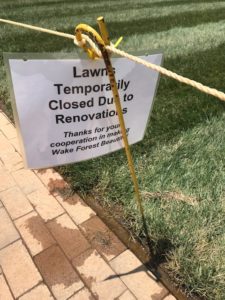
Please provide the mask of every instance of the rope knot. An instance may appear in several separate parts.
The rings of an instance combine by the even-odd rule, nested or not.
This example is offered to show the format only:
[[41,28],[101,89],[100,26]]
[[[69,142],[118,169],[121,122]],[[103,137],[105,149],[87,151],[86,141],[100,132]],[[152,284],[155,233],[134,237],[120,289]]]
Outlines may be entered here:
[[86,41],[82,36],[82,39],[78,41],[76,38],[75,36],[74,41],[74,42],[76,45],[77,43],[80,48],[85,48],[86,46]]
[[89,58],[92,59],[96,59],[102,57],[100,50],[98,48],[92,40],[85,34],[80,34],[79,36],[75,35],[74,39],[74,43],[84,50],[88,55]]

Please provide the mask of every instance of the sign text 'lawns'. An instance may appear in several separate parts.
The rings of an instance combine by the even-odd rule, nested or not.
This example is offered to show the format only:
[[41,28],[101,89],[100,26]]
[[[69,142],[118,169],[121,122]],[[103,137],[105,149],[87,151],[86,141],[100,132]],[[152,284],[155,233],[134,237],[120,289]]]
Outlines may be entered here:
[[[27,55],[21,53],[21,58],[15,57],[11,54],[8,59],[15,98],[16,110],[18,114],[15,119],[19,121],[18,126],[24,149],[23,156],[27,166],[35,169],[81,161],[97,157],[123,148],[122,135],[106,68],[102,60],[74,59],[62,59],[37,57],[24,59]],[[126,127],[126,132],[130,145],[143,139],[144,134],[154,96],[158,78],[157,72],[148,70],[142,66],[124,58],[112,58],[124,118]],[[155,54],[144,57],[149,61],[156,64],[161,64],[162,54]]]

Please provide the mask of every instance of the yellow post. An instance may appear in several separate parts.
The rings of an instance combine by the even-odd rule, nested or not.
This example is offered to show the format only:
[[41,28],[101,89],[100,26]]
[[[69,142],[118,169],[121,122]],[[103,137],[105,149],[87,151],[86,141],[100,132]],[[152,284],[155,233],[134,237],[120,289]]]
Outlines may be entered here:
[[98,17],[97,20],[97,21],[101,35],[102,38],[105,44],[106,45],[110,45],[110,41],[109,34],[107,28],[105,24],[104,18],[101,16],[102,17]]
[[[129,168],[134,186],[135,194],[136,194],[137,204],[142,215],[143,215],[143,209],[141,196],[139,188],[138,181],[136,176],[135,169],[132,156],[131,153],[129,144],[126,132],[126,128],[123,116],[120,98],[114,73],[110,59],[108,58],[106,65],[111,86],[115,104],[118,115],[120,126],[124,144],[126,154]],[[97,20],[102,37],[102,38],[106,45],[110,45],[110,41],[108,31],[103,17],[99,17]]]
[[[134,186],[136,197],[136,202],[142,217],[144,220],[144,214],[141,197],[138,184],[133,161],[126,132],[125,122],[124,121],[121,104],[114,72],[108,52],[106,48],[106,43],[110,44],[108,32],[105,25],[104,20],[101,16],[98,20],[97,19],[102,35],[102,37],[92,28],[90,26],[83,24],[77,25],[75,32],[77,40],[80,41],[82,40],[82,33],[88,34],[98,45],[105,63],[108,74],[116,108],[118,115],[121,131],[128,163],[129,168]],[[86,45],[85,44],[84,49],[88,53]]]

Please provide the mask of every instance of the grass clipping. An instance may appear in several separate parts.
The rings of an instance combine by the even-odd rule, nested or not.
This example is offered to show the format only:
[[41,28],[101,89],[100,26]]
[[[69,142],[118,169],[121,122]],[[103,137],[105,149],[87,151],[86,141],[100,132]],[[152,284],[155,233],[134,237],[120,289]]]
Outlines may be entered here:
[[190,205],[195,206],[198,204],[197,198],[185,195],[183,193],[179,192],[172,192],[168,191],[162,192],[154,192],[142,191],[141,193],[144,200],[154,199],[158,199],[162,200],[169,201],[186,202],[185,203]]

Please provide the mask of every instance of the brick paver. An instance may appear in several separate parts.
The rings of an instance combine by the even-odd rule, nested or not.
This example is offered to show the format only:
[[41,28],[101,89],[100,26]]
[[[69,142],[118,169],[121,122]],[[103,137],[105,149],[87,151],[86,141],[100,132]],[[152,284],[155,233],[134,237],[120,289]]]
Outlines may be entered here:
[[90,219],[82,224],[81,227],[83,229],[84,233],[90,241],[92,243],[93,247],[97,249],[107,260],[109,260],[117,256],[121,253],[126,250],[126,248],[120,241],[104,223],[96,216]]
[[19,142],[17,136],[16,138],[10,139],[10,142],[18,153],[20,153],[20,147]]
[[124,290],[125,292],[126,287],[119,278],[112,270],[109,266],[99,254],[96,250],[88,250],[83,253],[78,257],[73,260],[73,264],[80,274],[85,283],[89,286],[98,299],[105,299],[112,300],[121,295]]
[[29,194],[33,192],[42,188],[43,186],[41,182],[34,173],[30,170],[21,169],[12,173],[12,175],[19,186],[25,194]]
[[70,298],[68,299],[71,300],[95,300],[95,299],[88,290],[89,289],[84,288],[78,292],[73,296]]
[[40,189],[28,195],[28,198],[42,218],[46,221],[50,220],[62,214],[63,214],[64,211],[57,201],[53,196],[49,194],[48,190],[44,188],[40,188]]
[[3,276],[4,275],[0,275],[0,299],[5,300],[13,300],[13,298],[8,286]]
[[135,300],[136,298],[134,296],[134,294],[133,296],[129,290],[127,290],[117,299],[120,300]]
[[3,133],[9,140],[14,138],[18,136],[17,135],[16,131],[14,127],[11,123],[7,123],[9,124],[3,125],[1,126],[1,130]]
[[166,296],[163,300],[176,300],[176,299],[173,295],[169,294],[171,295]]
[[59,202],[64,208],[74,221],[78,225],[84,222],[90,218],[91,217],[95,215],[95,213],[90,207],[86,205],[82,199],[77,195],[72,195],[74,196],[63,198],[65,197],[59,196],[56,197]]
[[0,192],[8,189],[12,187],[16,184],[13,178],[9,172],[8,174],[8,172],[5,168],[1,168],[0,166]]
[[1,140],[0,147],[0,151],[1,155],[8,153],[12,153],[16,151],[15,150],[14,148],[8,140],[1,131],[0,129],[0,142]]
[[23,164],[21,156],[17,153],[19,152],[13,151],[15,152],[5,153],[0,153],[0,157],[2,161],[3,162],[6,169],[11,171],[15,171],[20,169],[23,168]]
[[29,254],[23,245],[21,241],[18,241],[0,251],[0,264],[7,280],[15,297],[19,297],[20,296],[38,284],[42,279]]
[[14,187],[12,188],[7,190],[0,193],[0,198],[6,208],[12,219],[15,219],[20,217],[32,211],[34,209],[33,208],[27,198],[18,187]]
[[5,125],[9,124],[10,122],[10,121],[2,111],[1,109],[0,111],[0,128]]
[[0,208],[0,249],[10,244],[16,240],[19,239],[19,235],[13,223],[10,219],[4,208]]
[[55,243],[55,242],[44,222],[36,212],[32,212],[28,214],[27,214],[23,217],[20,218],[15,221],[16,226],[20,233],[23,239],[30,251],[32,255],[33,256],[41,252],[49,247]]
[[52,169],[36,170],[25,170],[22,163],[19,145],[15,128],[0,110],[0,300],[37,300],[42,299],[49,300],[53,299],[60,300],[82,300],[91,299],[108,300],[112,299],[125,300],[141,299],[158,300],[171,300],[175,299],[162,285],[155,281],[154,277],[141,263],[120,241],[96,215],[94,211],[76,194],[72,194],[69,186],[59,174]]
[[37,265],[49,288],[57,299],[64,300],[75,293],[77,291],[81,289],[84,285],[75,271],[59,247],[53,245],[52,247],[39,254],[35,257],[35,261]]
[[129,250],[127,250],[121,254],[111,261],[110,264],[114,271],[119,275],[121,279],[136,297],[141,300],[149,300],[150,297],[157,300],[162,299],[169,293],[162,285],[158,283],[152,278],[147,274],[146,269],[133,253]]
[[49,192],[55,196],[63,194],[65,194],[65,190],[68,189],[69,185],[67,184],[61,176],[61,175],[51,168],[50,169],[46,169],[36,170],[35,172],[40,179],[47,188],[48,188]]
[[26,294],[19,298],[19,300],[54,300],[54,299],[51,294],[49,290],[46,285],[42,284],[39,285],[30,291],[26,293]]
[[50,221],[47,225],[54,237],[65,253],[69,259],[71,259],[85,251],[92,246],[89,243],[81,233],[77,226],[75,225],[67,214],[65,214],[60,216],[52,221]]

